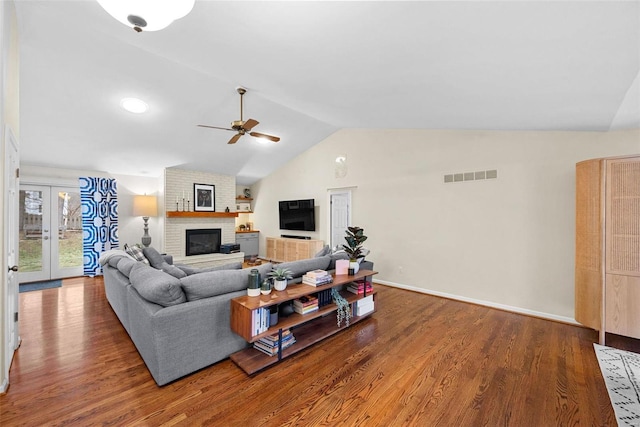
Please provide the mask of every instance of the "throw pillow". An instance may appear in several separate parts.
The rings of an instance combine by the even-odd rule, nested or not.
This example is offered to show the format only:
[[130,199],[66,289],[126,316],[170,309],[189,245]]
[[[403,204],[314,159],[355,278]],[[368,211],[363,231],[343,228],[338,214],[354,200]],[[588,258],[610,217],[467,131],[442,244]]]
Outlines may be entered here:
[[187,276],[187,275],[184,271],[177,267],[167,263],[165,261],[159,269],[179,279],[180,279]]
[[135,260],[142,262],[147,265],[149,265],[149,262],[144,255],[143,251],[140,245],[136,244],[132,246],[125,244],[124,247],[125,252],[132,256]]
[[175,305],[185,302],[186,298],[178,279],[164,272],[138,262],[131,270],[129,277],[132,285],[140,295],[140,296],[149,301],[164,307]]
[[330,254],[331,253],[331,249],[329,245],[325,245],[319,252],[314,255],[315,258],[317,258],[325,256]]
[[163,265],[166,261],[162,255],[153,247],[146,247],[141,249],[144,256],[149,262],[151,266],[158,269],[162,269]]

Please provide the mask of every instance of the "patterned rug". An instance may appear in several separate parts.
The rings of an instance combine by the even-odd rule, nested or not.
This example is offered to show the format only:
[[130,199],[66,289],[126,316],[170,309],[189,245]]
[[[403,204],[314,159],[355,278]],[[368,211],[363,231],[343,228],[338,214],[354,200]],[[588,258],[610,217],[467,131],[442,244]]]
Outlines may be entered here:
[[619,426],[640,426],[640,354],[620,350],[596,344],[594,344],[596,355],[603,375]]
[[47,289],[54,288],[63,286],[61,280],[50,280],[52,281],[47,281],[31,283],[19,284],[19,293]]

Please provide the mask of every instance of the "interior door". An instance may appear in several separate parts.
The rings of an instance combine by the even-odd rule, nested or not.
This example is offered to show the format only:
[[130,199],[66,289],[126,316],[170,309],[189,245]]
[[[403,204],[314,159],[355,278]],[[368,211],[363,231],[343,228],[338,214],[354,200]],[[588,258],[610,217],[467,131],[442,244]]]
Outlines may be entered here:
[[20,185],[19,227],[20,233],[20,283],[48,280],[82,275],[82,233],[79,189],[71,187],[56,187],[41,185]]
[[5,139],[5,155],[4,176],[5,186],[4,190],[6,199],[4,215],[5,221],[3,225],[5,234],[5,252],[7,256],[7,270],[6,281],[7,291],[5,309],[5,362],[4,371],[7,379],[14,352],[18,347],[19,343],[18,304],[18,259],[19,255],[18,248],[18,219],[19,159],[18,144],[9,128],[7,128]]
[[348,226],[351,222],[351,190],[345,190],[343,191],[332,191],[330,194],[330,227],[331,233],[330,237],[331,247],[334,248],[345,243],[345,233]]

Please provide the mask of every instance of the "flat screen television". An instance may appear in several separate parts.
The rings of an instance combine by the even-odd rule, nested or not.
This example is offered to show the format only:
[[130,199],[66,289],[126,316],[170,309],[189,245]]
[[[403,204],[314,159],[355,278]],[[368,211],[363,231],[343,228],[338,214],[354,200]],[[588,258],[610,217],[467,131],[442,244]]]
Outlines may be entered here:
[[286,230],[315,231],[315,220],[314,199],[304,199],[300,200],[279,201],[279,214],[280,230]]

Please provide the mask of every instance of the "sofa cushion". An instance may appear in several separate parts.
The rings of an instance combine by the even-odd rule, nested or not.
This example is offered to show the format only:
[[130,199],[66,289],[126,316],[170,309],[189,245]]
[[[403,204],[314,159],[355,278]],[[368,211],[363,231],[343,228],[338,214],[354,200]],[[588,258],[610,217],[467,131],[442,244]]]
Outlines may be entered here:
[[[215,296],[245,289],[248,287],[248,277],[251,269],[243,269],[241,270],[219,270],[190,275],[180,280],[188,301],[192,301]],[[261,279],[267,278],[267,273],[272,269],[272,263],[267,263],[257,267],[260,274]]]
[[151,302],[166,307],[182,303],[187,300],[181,286],[180,280],[164,272],[138,262],[131,270],[129,277],[132,285],[142,297]]
[[133,267],[138,264],[138,262],[127,257],[121,257],[118,262],[116,267],[121,273],[127,277],[130,277],[130,273]]
[[179,268],[168,263],[163,255],[158,252],[155,248],[151,247],[146,247],[142,249],[144,255],[149,262],[152,267],[165,272],[179,279],[187,276],[187,274]]
[[143,247],[142,250],[144,256],[149,262],[151,266],[157,269],[161,269],[162,265],[167,262],[162,255],[153,247]]
[[241,262],[234,262],[236,263],[231,263],[219,266],[209,267],[202,268],[192,267],[185,265],[180,264],[176,266],[186,273],[186,275],[198,274],[211,271],[228,270],[237,270],[242,269],[243,263]]
[[138,261],[140,261],[149,266],[149,262],[144,255],[143,251],[139,244],[136,244],[132,246],[125,244],[124,247],[125,252],[132,256],[132,257]]
[[278,268],[285,268],[291,271],[293,278],[299,277],[310,271],[317,269],[326,270],[329,265],[330,261],[330,255],[326,255],[321,257],[282,263],[277,265]]
[[119,249],[111,249],[106,251],[102,252],[99,258],[99,263],[103,266],[107,264],[110,260],[114,258],[127,257],[133,260],[133,257],[123,250]]

